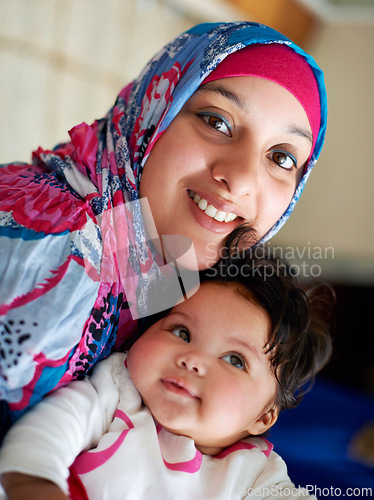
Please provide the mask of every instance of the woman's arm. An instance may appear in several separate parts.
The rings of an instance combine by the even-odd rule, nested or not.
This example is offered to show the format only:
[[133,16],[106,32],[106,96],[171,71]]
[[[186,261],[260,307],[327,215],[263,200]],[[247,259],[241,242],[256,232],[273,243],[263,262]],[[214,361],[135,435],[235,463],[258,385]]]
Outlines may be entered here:
[[47,480],[19,473],[5,473],[1,478],[1,482],[7,495],[7,500],[69,500],[69,497],[55,484]]

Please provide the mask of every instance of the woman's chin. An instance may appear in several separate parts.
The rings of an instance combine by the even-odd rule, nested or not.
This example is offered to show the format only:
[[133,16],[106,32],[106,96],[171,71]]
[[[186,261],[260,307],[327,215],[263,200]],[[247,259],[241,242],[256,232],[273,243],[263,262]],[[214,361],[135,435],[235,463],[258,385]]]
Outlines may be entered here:
[[200,242],[194,243],[189,237],[182,235],[163,235],[161,238],[165,262],[174,262],[178,268],[191,271],[199,271],[207,269],[216,263],[219,259],[218,253],[212,244]]

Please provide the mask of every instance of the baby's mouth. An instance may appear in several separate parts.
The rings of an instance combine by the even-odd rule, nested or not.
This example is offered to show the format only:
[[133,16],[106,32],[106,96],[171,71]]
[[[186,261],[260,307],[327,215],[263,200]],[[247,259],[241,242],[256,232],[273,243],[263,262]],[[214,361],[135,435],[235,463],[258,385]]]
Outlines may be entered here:
[[219,211],[214,205],[210,204],[203,198],[193,191],[192,190],[188,190],[189,195],[200,209],[207,215],[213,219],[219,222],[226,222],[226,223],[234,221],[239,216],[229,212]]
[[168,390],[170,390],[179,394],[195,399],[199,399],[198,397],[189,386],[184,382],[178,378],[170,377],[162,380],[162,382]]

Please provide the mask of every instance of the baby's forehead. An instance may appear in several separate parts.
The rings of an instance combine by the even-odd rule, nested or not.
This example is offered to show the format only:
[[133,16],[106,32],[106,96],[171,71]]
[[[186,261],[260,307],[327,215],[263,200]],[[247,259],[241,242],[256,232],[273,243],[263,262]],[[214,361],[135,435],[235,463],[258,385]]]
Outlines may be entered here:
[[[230,295],[230,301],[235,300],[242,304],[248,301],[248,307],[252,312],[254,305],[262,314],[264,313],[270,325],[272,324],[271,314],[269,310],[261,300],[256,290],[253,291],[250,287],[233,280],[218,280],[210,279],[212,280],[202,281],[198,290],[196,293],[200,293],[211,294],[214,298],[217,288],[218,287],[227,290]],[[224,309],[223,312],[229,314],[232,318],[235,313],[235,310]]]
[[[213,287],[223,287],[232,292],[233,296],[244,298],[247,300],[260,307],[260,305],[255,295],[250,288],[247,287],[240,283],[233,281],[216,280],[212,279],[214,280],[201,281],[199,291],[204,287],[211,285]],[[212,288],[211,293],[214,293],[214,288]]]
[[210,280],[202,283],[199,288],[192,297],[174,307],[168,314],[169,318],[168,323],[182,325],[188,329],[192,337],[202,335],[212,341],[211,332],[214,331],[214,340],[219,344],[220,340],[225,339],[227,344],[231,343],[252,343],[257,346],[255,350],[262,355],[264,349],[268,342],[271,329],[271,320],[267,311],[257,302],[253,298],[249,290],[244,286],[237,283]]
[[[217,296],[217,289],[226,290],[230,297],[230,301],[235,301],[242,302],[244,299],[254,305],[262,309],[267,313],[267,312],[257,299],[255,294],[247,287],[240,283],[234,281],[230,281],[209,279],[201,282],[199,288],[183,302],[177,305],[168,312],[176,312],[185,308],[185,306],[193,306],[197,304],[199,299],[202,295],[213,298]],[[207,309],[207,314],[210,314]],[[231,313],[234,311],[228,311]]]

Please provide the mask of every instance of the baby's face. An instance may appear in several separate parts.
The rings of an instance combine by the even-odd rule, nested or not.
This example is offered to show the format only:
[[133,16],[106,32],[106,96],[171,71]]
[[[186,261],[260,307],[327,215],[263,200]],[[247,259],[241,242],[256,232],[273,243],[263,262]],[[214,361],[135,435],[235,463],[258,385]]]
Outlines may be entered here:
[[269,358],[265,351],[270,325],[268,316],[262,308],[242,296],[232,287],[205,282],[191,298],[175,307],[169,315],[150,327],[130,349],[127,361],[131,378],[154,417],[162,426],[174,433],[191,437],[200,451],[212,455],[250,434],[260,434],[273,424],[276,418],[276,412],[273,407],[277,390],[277,384],[271,369]]
[[[311,130],[307,116],[299,101],[288,91],[276,83],[258,77],[232,77],[214,81],[202,86],[187,102],[154,146],[144,168],[140,184],[140,196],[148,198],[157,231],[160,236],[169,234],[186,236],[192,240],[196,252],[199,269],[206,269],[218,261],[227,237],[238,225],[246,221],[252,225],[256,233],[253,243],[265,235],[288,207],[311,151]],[[186,261],[185,267],[194,265]]]

